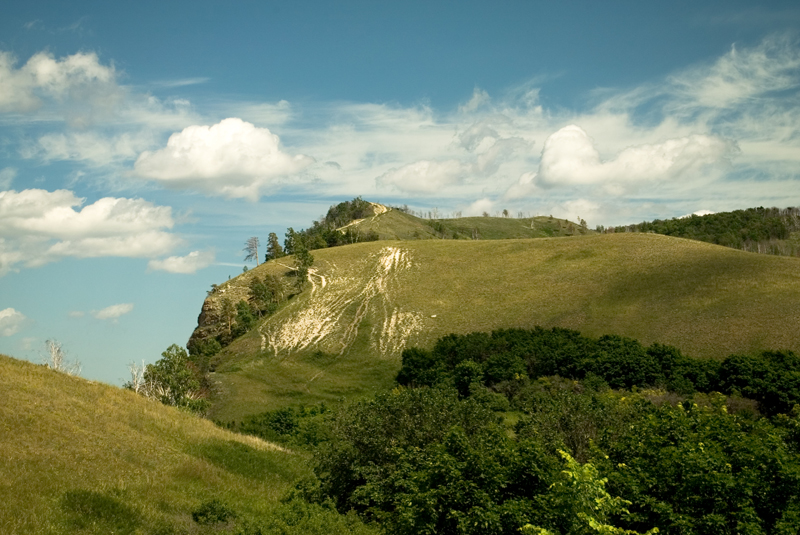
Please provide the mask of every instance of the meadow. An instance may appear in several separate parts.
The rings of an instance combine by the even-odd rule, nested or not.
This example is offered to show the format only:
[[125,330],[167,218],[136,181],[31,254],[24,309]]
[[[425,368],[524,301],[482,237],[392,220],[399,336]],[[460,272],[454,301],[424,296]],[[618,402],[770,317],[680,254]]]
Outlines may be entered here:
[[[291,511],[292,506],[280,501],[298,480],[310,475],[308,454],[293,452],[254,437],[239,435],[219,428],[211,422],[119,388],[60,373],[35,364],[0,356],[0,390],[3,394],[0,413],[0,533],[5,535],[64,534],[210,533],[252,519],[271,519],[274,527],[284,525],[288,516],[308,532],[314,532],[313,524],[327,519],[327,534],[342,520],[323,511]],[[225,522],[205,526],[194,520],[192,514],[213,507],[236,515]]]

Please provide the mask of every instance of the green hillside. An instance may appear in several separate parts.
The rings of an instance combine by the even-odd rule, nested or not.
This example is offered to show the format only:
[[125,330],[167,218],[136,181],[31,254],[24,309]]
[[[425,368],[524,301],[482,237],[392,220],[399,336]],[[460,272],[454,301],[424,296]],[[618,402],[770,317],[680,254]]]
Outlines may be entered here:
[[[695,241],[650,234],[610,234],[553,239],[380,241],[314,251],[315,262],[306,289],[216,356],[212,378],[216,386],[211,418],[227,421],[281,406],[356,397],[390,386],[400,364],[400,354],[406,346],[429,347],[441,335],[512,327],[559,326],[578,330],[588,335],[616,334],[633,337],[646,344],[657,342],[676,346],[691,356],[722,358],[732,353],[772,348],[800,349],[800,259],[757,255]],[[246,298],[249,279],[270,273],[282,278],[291,275],[291,258],[270,262],[224,284],[204,303],[204,314],[210,319],[223,297]]]
[[[348,226],[359,230],[363,233],[375,232],[381,240],[444,239],[505,239],[551,237],[587,234],[595,232],[566,220],[543,216],[532,218],[468,217],[445,219],[423,219],[396,209],[387,209],[387,211],[352,223]],[[379,211],[386,208],[381,205],[377,205]]]
[[254,438],[237,435],[215,427],[211,422],[144,398],[129,391],[72,377],[34,364],[0,356],[0,484],[0,534],[204,533],[190,515],[205,503],[215,499],[243,517],[263,517],[275,508],[279,498],[300,477],[308,473],[305,458]]

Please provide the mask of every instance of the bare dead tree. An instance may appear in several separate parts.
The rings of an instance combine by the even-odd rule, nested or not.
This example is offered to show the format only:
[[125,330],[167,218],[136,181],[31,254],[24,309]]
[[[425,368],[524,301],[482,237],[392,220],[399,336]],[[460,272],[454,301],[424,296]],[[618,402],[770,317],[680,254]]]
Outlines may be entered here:
[[255,259],[257,266],[259,265],[258,246],[260,245],[258,237],[252,237],[245,241],[245,248],[242,250],[248,253],[244,260],[247,261]]
[[50,339],[45,342],[46,352],[45,359],[45,366],[51,369],[70,375],[79,375],[81,371],[81,365],[79,361],[69,361],[66,357],[65,352],[61,343],[54,339]]
[[144,393],[146,386],[144,375],[146,366],[143,359],[141,365],[136,364],[135,362],[131,362],[128,366],[132,378],[124,386],[137,393]]

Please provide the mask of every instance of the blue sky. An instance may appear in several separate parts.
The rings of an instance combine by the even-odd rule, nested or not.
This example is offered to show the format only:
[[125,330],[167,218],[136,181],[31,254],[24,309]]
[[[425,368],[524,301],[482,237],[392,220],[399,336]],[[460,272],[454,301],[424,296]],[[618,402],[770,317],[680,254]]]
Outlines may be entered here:
[[467,215],[503,211],[586,219],[591,227],[755,206],[797,206],[800,201],[800,9],[795,2],[454,2],[131,2],[4,2],[0,24],[0,352],[39,362],[47,339],[59,339],[71,359],[82,361],[84,377],[119,384],[126,376],[128,362],[153,362],[168,345],[188,340],[208,287],[242,271],[245,239],[307,226],[332,204],[360,195],[373,201]]

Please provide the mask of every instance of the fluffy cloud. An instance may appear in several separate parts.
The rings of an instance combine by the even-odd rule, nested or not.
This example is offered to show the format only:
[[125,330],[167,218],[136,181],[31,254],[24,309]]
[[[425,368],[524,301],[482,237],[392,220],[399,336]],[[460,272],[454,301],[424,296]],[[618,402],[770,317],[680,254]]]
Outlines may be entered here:
[[95,53],[80,53],[58,59],[45,52],[36,53],[21,68],[15,68],[16,60],[12,55],[6,52],[0,52],[0,112],[13,113],[29,113],[42,107],[45,99],[69,105],[64,108],[66,117],[72,123],[80,126],[92,123],[97,115],[105,115],[120,101],[123,96],[116,82],[116,73],[114,67],[101,65]]
[[11,336],[20,331],[28,320],[26,316],[12,308],[7,308],[0,311],[0,336],[6,337]]
[[532,180],[544,187],[571,185],[603,185],[610,193],[622,193],[636,188],[643,183],[684,178],[711,165],[725,164],[736,151],[734,144],[714,136],[696,135],[666,141],[652,145],[640,145],[627,148],[608,161],[603,161],[592,140],[582,128],[570,124],[554,133],[545,141],[538,172]]
[[283,178],[296,174],[313,162],[312,158],[302,155],[291,155],[281,150],[279,137],[265,128],[259,128],[238,118],[229,118],[211,126],[190,126],[170,136],[166,147],[153,152],[147,151],[139,156],[134,166],[136,175],[155,180],[168,187],[198,189],[207,193],[232,198],[258,199],[267,188]]
[[482,215],[485,213],[491,214],[495,204],[491,199],[487,198],[482,198],[470,204],[465,211],[465,216],[475,216]]
[[185,256],[173,256],[160,260],[153,259],[148,262],[148,269],[165,271],[169,273],[184,274],[191,274],[212,264],[216,258],[212,251],[194,251]]
[[18,264],[37,266],[66,257],[93,257],[108,256],[131,257],[155,257],[169,252],[180,244],[181,240],[165,230],[174,226],[170,207],[158,206],[141,199],[103,198],[78,210],[85,202],[69,190],[48,191],[37,189],[18,191],[13,190],[0,192],[0,274],[4,274]]
[[115,320],[124,315],[132,311],[134,307],[134,305],[130,303],[125,303],[121,304],[115,304],[98,311],[93,311],[92,314],[96,319],[105,320],[110,319]]

